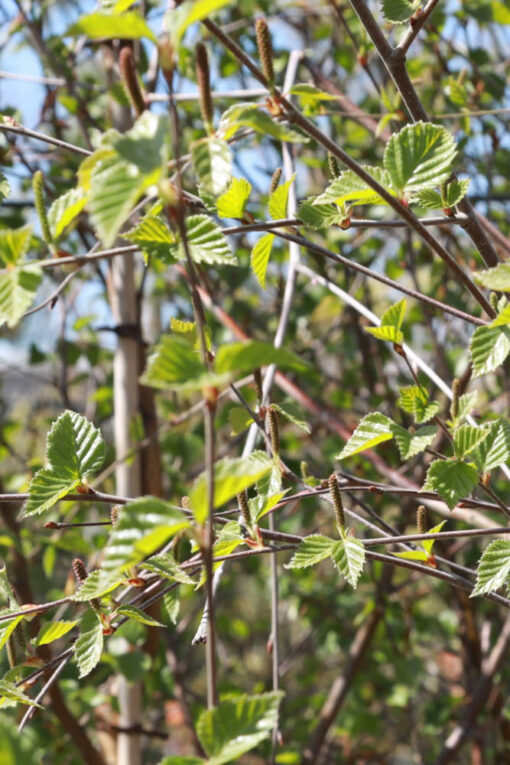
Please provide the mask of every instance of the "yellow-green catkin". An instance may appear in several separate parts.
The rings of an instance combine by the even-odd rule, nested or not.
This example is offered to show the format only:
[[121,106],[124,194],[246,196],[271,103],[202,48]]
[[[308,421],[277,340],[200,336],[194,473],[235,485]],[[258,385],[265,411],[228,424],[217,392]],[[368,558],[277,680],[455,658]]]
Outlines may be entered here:
[[458,378],[454,378],[452,385],[452,399],[450,409],[450,414],[453,421],[458,417],[459,413],[459,401],[460,381]]
[[270,89],[274,88],[273,48],[272,50],[271,38],[267,24],[264,18],[258,18],[255,25],[256,33],[256,37],[262,71],[267,80]]
[[210,73],[208,55],[206,46],[200,41],[196,46],[196,73],[200,99],[200,107],[203,120],[207,131],[209,135],[213,133],[213,103],[210,85]]
[[266,421],[266,427],[269,434],[272,451],[274,456],[278,456],[280,447],[279,435],[278,416],[276,411],[271,407],[267,408]]
[[274,193],[279,185],[282,173],[282,167],[278,167],[274,172],[271,179],[270,183],[269,192],[270,195]]
[[44,191],[43,174],[39,169],[34,175],[32,181],[35,207],[39,218],[43,239],[48,245],[52,245],[53,241],[51,234],[45,205]]
[[136,70],[133,53],[130,47],[123,47],[120,52],[119,57],[119,67],[124,87],[137,117],[140,117],[147,107],[139,82]]
[[249,528],[251,527],[251,518],[249,510],[248,501],[246,491],[242,491],[237,496],[238,506],[244,521],[245,525]]
[[328,162],[328,166],[331,177],[334,178],[338,177],[340,174],[339,166],[338,165],[337,160],[333,153],[328,152],[327,158]]
[[332,473],[328,480],[329,487],[334,509],[336,522],[339,529],[344,530],[345,528],[345,517],[342,498],[341,495],[339,483],[336,475]]
[[427,514],[426,509],[424,505],[420,505],[417,509],[417,528],[419,534],[427,534]]

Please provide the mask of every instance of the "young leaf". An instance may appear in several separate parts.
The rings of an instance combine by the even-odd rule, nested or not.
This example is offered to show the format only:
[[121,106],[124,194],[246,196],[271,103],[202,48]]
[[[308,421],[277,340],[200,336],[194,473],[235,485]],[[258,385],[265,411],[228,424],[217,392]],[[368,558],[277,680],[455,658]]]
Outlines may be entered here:
[[393,552],[392,554],[393,556],[405,559],[427,562],[430,556],[425,550],[407,550],[409,551],[397,552]]
[[504,464],[510,459],[510,425],[505,419],[501,419],[489,425],[486,430],[487,436],[476,449],[473,456],[478,468],[481,473],[487,473]]
[[278,707],[283,694],[279,691],[252,696],[242,695],[222,701],[217,707],[203,712],[197,723],[197,734],[208,757],[208,765],[220,765],[237,760],[241,755],[257,746],[263,740],[268,738],[276,727],[278,722]]
[[14,704],[19,703],[31,706],[35,706],[42,709],[41,705],[36,703],[19,689],[15,684],[4,679],[0,681],[0,708],[14,705]]
[[[217,197],[225,192],[231,176],[232,160],[232,153],[228,143],[213,137],[209,137],[194,143],[191,148],[193,167],[201,185],[210,196]],[[236,216],[223,216],[227,217],[238,217]]]
[[139,39],[145,37],[156,43],[155,35],[142,17],[133,10],[122,14],[112,14],[101,12],[97,12],[81,16],[75,23],[70,26],[64,36],[79,36],[84,35],[90,39]]
[[456,427],[469,415],[475,406],[477,401],[478,395],[477,390],[460,396],[458,406],[458,415],[453,421],[453,426]]
[[0,274],[0,327],[4,324],[13,329],[32,304],[42,278],[42,271],[36,266],[28,265],[22,268],[14,268]]
[[261,109],[257,104],[247,103],[240,103],[227,109],[222,116],[219,127],[219,132],[225,140],[229,140],[242,127],[248,127],[261,134],[270,136],[280,141],[305,143],[309,140],[306,135],[290,128],[272,117],[265,109]]
[[109,572],[118,571],[141,562],[145,558],[153,553],[177,533],[190,527],[190,522],[180,509],[156,497],[146,496],[131,501],[122,507],[119,512],[118,519],[111,532],[104,552],[103,569]]
[[250,255],[250,261],[252,269],[262,289],[265,289],[266,272],[269,261],[274,238],[274,234],[270,233],[265,233],[255,244]]
[[510,541],[499,539],[491,542],[485,550],[481,557],[478,565],[476,583],[473,591],[471,597],[488,594],[500,588],[508,583],[508,579],[510,575]]
[[125,579],[124,575],[119,575],[118,572],[108,573],[100,569],[92,571],[80,585],[78,589],[73,596],[73,600],[80,602],[85,602],[102,597],[117,588]]
[[386,325],[378,327],[364,327],[365,330],[377,339],[393,343],[398,345],[402,345],[404,338],[402,331],[391,325]]
[[194,23],[203,19],[232,2],[232,0],[186,0],[176,8],[168,12],[166,16],[166,25],[174,46],[178,47],[182,37],[189,26]]
[[55,200],[48,211],[48,221],[52,237],[55,241],[60,237],[66,228],[83,210],[87,202],[87,195],[82,188],[73,188]]
[[118,158],[108,161],[105,167],[101,161],[92,173],[90,195],[88,205],[93,223],[105,247],[111,247],[133,207],[143,192],[147,184],[145,179],[136,166]]
[[[215,484],[214,499],[214,508],[220,507],[244,490],[250,487],[265,475],[271,471],[274,462],[261,451],[257,451],[248,457],[231,459],[227,458],[217,461],[214,467],[214,480]],[[208,512],[207,493],[207,476],[203,472],[195,482],[189,495],[190,503],[197,523],[204,523]]]
[[[19,623],[23,620],[24,616],[22,614],[18,616],[14,616],[11,620],[7,620],[0,623],[0,650],[5,645],[7,641],[14,631]],[[10,610],[8,609],[0,612],[0,616],[4,617],[9,614]]]
[[507,303],[499,312],[496,318],[493,320],[489,326],[492,327],[506,326],[510,325],[510,303]]
[[178,590],[176,589],[172,589],[165,593],[162,598],[164,607],[167,614],[172,624],[176,625],[180,609],[180,604]]
[[502,364],[505,360],[510,352],[510,328],[504,326],[498,327],[480,326],[475,329],[470,342],[469,350],[473,366],[473,377],[479,377],[492,371]]
[[508,262],[498,264],[496,267],[487,270],[475,273],[473,278],[480,284],[489,289],[497,291],[510,291],[510,263]]
[[[192,260],[197,263],[238,265],[238,260],[232,252],[220,227],[205,214],[188,216],[185,221],[189,249]],[[176,244],[172,249],[172,255],[181,260],[186,260],[186,252],[178,234],[176,234]]]
[[341,539],[332,546],[331,553],[331,557],[335,566],[353,588],[356,588],[360,576],[362,572],[365,558],[365,552],[363,544],[360,539],[346,535],[342,535]]
[[332,550],[335,544],[334,540],[319,534],[314,534],[304,538],[301,542],[298,549],[294,554],[290,562],[284,566],[288,569],[303,568],[310,567],[331,556]]
[[31,226],[25,226],[17,229],[4,229],[0,230],[0,265],[4,268],[18,264],[23,260],[29,249],[31,238]]
[[152,557],[148,560],[144,561],[143,565],[144,569],[151,571],[171,581],[176,581],[185,584],[195,585],[195,581],[179,565],[172,555],[166,553],[162,553]]
[[116,614],[119,616],[125,616],[139,623],[149,626],[164,627],[164,625],[153,618],[140,609],[130,605],[122,605],[116,609]]
[[[386,204],[386,202],[363,180],[351,170],[348,170],[343,172],[331,182],[324,192],[314,199],[313,205],[323,205],[330,203],[341,205],[348,202],[352,205],[366,204],[370,203],[375,204]],[[391,180],[387,171],[376,166],[362,166],[363,170],[369,174],[372,178],[389,191],[391,188]]]
[[[434,539],[430,539],[428,540],[422,540],[422,545],[424,549],[429,557],[431,553],[436,540]],[[439,533],[447,521],[445,520],[428,530],[428,533],[435,534]]]
[[291,402],[286,402],[278,404],[272,404],[273,409],[277,411],[285,418],[301,429],[310,434],[311,429],[308,423],[304,419],[301,411],[298,406]]
[[386,146],[384,157],[384,166],[390,175],[392,184],[401,197],[405,192],[415,192],[425,189],[435,187],[445,181],[450,174],[453,160],[456,154],[456,149],[454,139],[444,127],[430,123],[416,122],[403,128],[399,133],[392,135]]
[[446,460],[435,460],[429,467],[425,483],[422,489],[424,491],[436,491],[443,500],[452,511],[459,500],[464,497],[467,497],[478,482],[478,474],[476,470],[472,465],[453,459]]
[[429,401],[427,394],[424,389],[417,385],[403,387],[399,389],[400,395],[397,404],[405,411],[412,414],[417,424],[425,423],[434,417],[439,409],[439,403],[435,401]]
[[276,348],[270,343],[254,340],[231,343],[221,346],[218,350],[215,361],[215,370],[219,375],[234,372],[249,372],[256,368],[276,363],[279,367],[302,371],[307,369],[307,365],[293,352],[284,348]]
[[171,248],[175,243],[175,238],[173,234],[163,221],[155,215],[147,214],[142,219],[135,227],[122,234],[123,238],[138,245],[147,257],[153,257],[158,258],[165,262],[176,262],[171,253]]
[[283,184],[279,185],[274,192],[269,196],[268,207],[270,215],[273,220],[283,219],[287,217],[287,207],[290,188],[291,184],[294,182],[295,176],[294,174],[291,179]]
[[436,428],[432,426],[422,428],[415,433],[411,433],[397,424],[392,422],[391,428],[394,436],[402,459],[406,460],[411,458],[417,454],[423,451],[432,444],[436,436]]
[[382,9],[386,20],[392,23],[400,24],[406,22],[414,13],[420,4],[421,0],[382,0]]
[[147,110],[140,116],[129,131],[112,135],[111,144],[119,156],[124,160],[137,168],[144,178],[150,179],[152,183],[156,182],[168,160],[170,148],[169,141],[169,118],[167,114],[155,114]]
[[244,215],[247,203],[252,187],[246,179],[233,177],[228,188],[217,200],[216,206],[219,218],[225,218],[242,219]]
[[142,384],[164,390],[173,390],[183,392],[190,392],[200,390],[205,384],[219,384],[223,381],[219,378],[211,380],[203,364],[198,351],[186,340],[179,336],[173,335],[163,335],[148,359],[146,369],[141,379]]
[[392,423],[391,419],[381,413],[375,412],[367,415],[363,418],[341,452],[336,458],[340,460],[366,450],[393,438]]
[[57,621],[55,622],[49,622],[42,627],[38,635],[35,643],[37,646],[49,644],[59,639],[65,635],[78,624],[78,621]]
[[413,200],[420,206],[426,209],[440,209],[444,207],[443,200],[440,193],[432,189],[424,189],[418,193]]
[[459,204],[460,201],[465,197],[470,184],[471,178],[461,180],[455,179],[450,182],[447,186],[444,193],[444,207],[448,208],[452,208]]
[[106,450],[100,431],[96,428],[84,417],[67,409],[54,423],[48,434],[46,455],[50,467],[38,471],[32,480],[29,489],[29,496],[24,511],[24,517],[39,513],[48,509],[79,484],[85,481],[88,475],[100,468],[104,461]]
[[314,229],[320,230],[328,228],[334,225],[339,225],[342,221],[343,217],[337,209],[328,204],[322,205],[314,205],[312,198],[301,204],[298,211],[298,217],[304,224]]
[[100,660],[104,642],[102,625],[97,618],[94,612],[90,610],[86,612],[82,620],[80,634],[74,645],[74,656],[79,669],[79,678],[85,677],[93,670]]
[[253,422],[253,417],[249,414],[244,407],[232,407],[229,411],[229,421],[231,428],[231,435],[238,435],[248,428]]
[[255,497],[250,499],[248,502],[252,523],[256,523],[261,518],[268,514],[272,508],[276,506],[281,499],[286,495],[288,491],[288,490],[278,492],[270,495],[258,495]]
[[407,306],[407,300],[404,298],[392,306],[384,312],[381,318],[381,326],[394,326],[397,330],[401,329]]
[[469,425],[465,424],[457,428],[454,433],[454,451],[457,458],[461,459],[469,454],[487,438],[489,434],[489,430],[479,427]]

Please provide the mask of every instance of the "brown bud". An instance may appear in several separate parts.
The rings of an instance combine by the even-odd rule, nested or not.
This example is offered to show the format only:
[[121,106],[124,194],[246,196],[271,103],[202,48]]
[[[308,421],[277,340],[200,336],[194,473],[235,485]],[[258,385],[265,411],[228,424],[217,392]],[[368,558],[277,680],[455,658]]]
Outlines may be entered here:
[[279,184],[281,178],[282,172],[282,167],[278,167],[274,172],[271,179],[270,183],[269,192],[270,195],[274,193]]
[[213,131],[213,104],[210,86],[210,76],[208,56],[206,46],[200,41],[196,46],[196,73],[200,99],[200,105],[202,117],[207,131],[210,135]]
[[336,475],[333,473],[329,478],[329,487],[335,513],[335,517],[337,525],[341,530],[345,530],[345,518],[342,498],[341,495],[339,483]]
[[266,20],[262,18],[258,18],[255,25],[257,44],[263,73],[267,80],[271,89],[274,84],[273,53],[270,35]]
[[80,583],[86,579],[88,575],[86,568],[82,560],[76,557],[72,562],[73,571],[77,581]]
[[278,417],[276,411],[271,407],[267,408],[266,421],[266,428],[269,433],[272,451],[275,458],[279,453],[280,444],[279,437]]
[[417,509],[417,528],[419,534],[427,534],[427,514],[426,509],[424,505],[420,505]]
[[121,49],[119,56],[119,66],[123,84],[137,117],[140,117],[147,107],[140,85],[137,75],[132,49],[126,46]]

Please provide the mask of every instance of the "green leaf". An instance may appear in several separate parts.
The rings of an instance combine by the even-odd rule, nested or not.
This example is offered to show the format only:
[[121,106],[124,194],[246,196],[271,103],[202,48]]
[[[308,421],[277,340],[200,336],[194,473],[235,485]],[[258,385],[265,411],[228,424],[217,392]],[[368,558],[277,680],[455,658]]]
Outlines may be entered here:
[[80,634],[73,647],[74,656],[79,669],[79,678],[87,676],[96,666],[100,660],[104,642],[102,625],[98,620],[94,612],[90,610],[83,617]]
[[105,459],[106,449],[101,433],[84,417],[67,409],[53,424],[47,436],[46,458],[50,466],[36,473],[29,486],[29,496],[24,511],[25,517],[35,514],[39,514],[48,509],[79,484],[84,482],[87,476],[101,467]]
[[312,200],[307,200],[300,205],[298,213],[298,218],[307,226],[317,230],[328,228],[334,225],[339,225],[343,217],[337,209],[328,204],[322,205],[315,205]]
[[169,756],[160,761],[159,765],[206,765],[206,761],[200,758],[190,756],[172,755],[174,756]]
[[4,174],[0,172],[0,205],[4,199],[8,197],[10,192],[10,185]]
[[440,209],[444,207],[443,200],[441,194],[435,190],[429,188],[419,191],[413,201],[425,209]]
[[117,158],[112,162],[111,158],[106,165],[101,161],[92,172],[90,194],[88,205],[92,221],[106,249],[112,246],[122,226],[147,185],[144,177],[136,166]]
[[478,468],[481,473],[487,473],[496,468],[506,463],[510,458],[510,425],[505,419],[500,419],[492,424],[486,429],[487,436],[476,449],[473,456]]
[[[232,153],[228,143],[213,137],[208,137],[192,144],[191,150],[193,167],[201,185],[207,193],[215,197],[223,194],[228,186],[231,175],[232,163]],[[239,217],[227,215],[223,216],[219,217]]]
[[172,589],[165,593],[162,598],[164,607],[167,614],[170,620],[174,625],[177,624],[178,617],[180,609],[180,605],[179,594],[177,589]]
[[219,127],[219,131],[225,141],[233,137],[239,128],[248,127],[259,133],[269,136],[281,141],[300,143],[307,143],[309,140],[307,136],[290,128],[283,123],[276,120],[263,108],[256,104],[248,103],[242,103],[231,106],[223,113]]
[[478,565],[476,582],[471,597],[492,593],[507,584],[510,573],[510,541],[499,539],[491,542],[482,554]]
[[157,41],[154,34],[145,21],[138,13],[132,11],[121,14],[112,14],[101,12],[96,12],[82,16],[73,24],[69,27],[64,36],[75,36],[84,35],[90,39],[100,39],[104,38],[117,39],[139,39],[145,37],[156,43]]
[[181,510],[166,502],[156,497],[147,496],[135,499],[123,506],[119,512],[118,519],[110,534],[104,553],[103,569],[108,572],[121,570],[129,566],[136,565],[153,553],[173,536],[180,531],[190,527],[190,522]]
[[401,329],[407,306],[407,300],[404,298],[392,306],[384,312],[381,318],[381,326],[394,326],[397,330]]
[[[7,642],[7,641],[14,631],[19,623],[23,620],[24,616],[20,615],[18,616],[14,616],[11,620],[7,620],[0,623],[0,651]],[[0,616],[4,617],[8,615],[13,609],[8,609],[0,611]]]
[[390,175],[393,186],[400,196],[405,192],[416,192],[424,189],[436,187],[447,179],[451,172],[451,166],[456,154],[456,146],[453,138],[444,127],[430,123],[416,122],[403,128],[399,133],[392,135],[386,146],[384,157],[384,166]]
[[165,626],[141,610],[131,605],[122,605],[116,608],[116,616],[125,616],[137,622],[148,626],[163,627]]
[[279,412],[284,417],[298,427],[304,430],[305,432],[310,433],[311,429],[307,421],[303,419],[302,413],[299,407],[292,402],[284,402],[286,403],[272,404],[272,408]]
[[253,271],[262,289],[265,289],[266,272],[269,261],[274,238],[274,234],[270,233],[265,233],[255,244],[250,255],[250,263]]
[[[437,540],[433,539],[427,540],[422,540],[422,545],[426,553],[430,556],[434,545]],[[428,533],[433,534],[439,533],[447,521],[445,520],[428,530]]]
[[382,0],[382,9],[386,20],[392,23],[396,23],[398,24],[406,22],[415,12],[419,6],[421,0]]
[[175,238],[173,234],[170,230],[160,218],[147,213],[137,225],[126,233],[123,233],[122,237],[127,240],[137,244],[147,257],[155,257],[167,262],[175,262],[171,254],[171,248],[175,243]]
[[452,421],[455,428],[468,416],[475,406],[477,401],[478,395],[477,390],[463,395],[459,398],[458,409],[458,414],[456,418]]
[[461,498],[467,497],[478,482],[478,474],[476,470],[472,465],[453,459],[446,460],[435,460],[429,467],[425,483],[422,489],[424,491],[436,491],[445,502],[451,511],[453,509]]
[[493,21],[499,24],[510,25],[510,9],[507,3],[500,0],[491,0],[490,6],[491,8]]
[[510,325],[510,303],[507,303],[499,312],[496,318],[491,322],[490,327],[506,326]]
[[394,343],[398,345],[402,345],[404,338],[402,331],[391,325],[386,325],[378,327],[364,327],[365,330],[377,339]]
[[420,561],[427,562],[430,556],[425,550],[408,550],[410,551],[398,552],[394,552],[390,554],[400,558],[411,560],[415,560]]
[[[190,216],[186,218],[186,230],[189,249],[192,260],[197,263],[238,265],[238,260],[232,252],[220,227],[205,214]],[[171,253],[180,260],[186,260],[186,252],[178,234],[177,233],[175,251]]]
[[80,602],[86,602],[103,596],[114,590],[124,582],[125,578],[123,575],[119,575],[115,570],[113,573],[99,569],[92,571],[80,585],[78,589],[73,596],[73,600]]
[[58,621],[45,624],[41,629],[38,635],[35,643],[37,646],[49,644],[59,639],[65,635],[77,625],[79,621]]
[[0,273],[0,327],[6,323],[9,328],[14,328],[22,317],[25,311],[29,309],[33,302],[42,277],[42,271],[36,266],[27,266],[23,268],[12,267],[4,273]]
[[497,291],[510,291],[510,262],[499,263],[496,267],[475,273],[474,278],[476,282],[489,289]]
[[[343,172],[331,182],[324,192],[315,198],[313,205],[323,205],[329,203],[333,203],[340,205],[348,202],[352,205],[366,204],[370,203],[377,204],[387,204],[384,200],[363,180],[351,170],[348,170]],[[390,176],[386,170],[375,166],[362,166],[362,169],[372,177],[377,182],[390,192],[391,184]]]
[[215,371],[220,375],[233,372],[243,373],[252,371],[256,368],[276,363],[278,367],[302,371],[309,367],[293,352],[284,348],[275,348],[271,343],[255,340],[249,340],[223,345],[218,350],[215,361]]
[[241,755],[250,750],[269,737],[278,724],[278,707],[283,694],[279,691],[252,696],[242,695],[224,700],[216,707],[202,713],[197,723],[197,732],[201,743],[208,757],[207,765],[221,765],[238,759]]
[[[214,507],[218,508],[255,483],[272,470],[274,462],[262,452],[256,451],[247,458],[223,459],[216,462],[214,468]],[[208,513],[207,490],[207,478],[206,473],[202,473],[194,483],[189,496],[191,507],[197,523],[204,523]]]
[[243,219],[247,203],[252,187],[250,183],[242,177],[240,179],[233,177],[228,188],[218,199],[216,205],[219,218]]
[[171,581],[176,581],[184,584],[195,585],[194,579],[188,575],[184,569],[183,570],[172,555],[166,553],[162,553],[152,557],[148,560],[144,561],[143,568],[155,573]]
[[314,108],[323,101],[338,100],[337,96],[331,94],[321,90],[310,84],[306,83],[299,83],[290,88],[290,94],[296,95],[305,114],[310,114]]
[[444,207],[448,208],[452,208],[459,204],[460,201],[465,197],[471,181],[471,178],[462,180],[454,179],[448,184],[444,193]]
[[510,352],[510,328],[505,326],[499,327],[480,326],[475,329],[470,342],[469,350],[473,366],[473,377],[479,377],[492,371],[502,364],[505,360]]
[[187,28],[193,23],[201,20],[209,16],[214,12],[224,7],[232,2],[232,0],[185,0],[179,7],[172,10],[167,13],[165,21],[168,32],[172,39],[173,44],[177,47]]
[[19,703],[31,706],[35,706],[42,709],[41,705],[34,702],[31,698],[26,695],[13,683],[4,680],[0,680],[0,708],[14,705],[14,704]]
[[468,455],[488,437],[489,431],[483,428],[469,425],[462,425],[455,430],[453,438],[454,444],[454,452],[456,457],[461,459]]
[[56,199],[48,210],[48,222],[53,240],[57,240],[62,234],[66,228],[83,210],[87,202],[87,195],[82,188],[74,188]]
[[273,220],[283,219],[287,217],[287,209],[289,193],[291,184],[294,182],[295,176],[294,174],[291,179],[283,184],[279,185],[274,192],[269,196],[268,207],[270,215]]
[[4,229],[0,230],[0,266],[7,268],[10,266],[15,265],[24,258],[28,251],[32,237],[30,225],[15,229]]
[[284,566],[288,569],[305,568],[315,565],[321,561],[331,556],[332,550],[335,544],[334,540],[319,534],[314,534],[304,538],[289,563]]
[[229,411],[229,421],[231,428],[231,435],[238,435],[248,428],[254,421],[252,417],[244,407],[232,407]]
[[[173,390],[183,392],[190,392],[199,390],[206,385],[211,383],[210,377],[202,362],[199,352],[186,340],[179,336],[173,335],[163,335],[148,359],[146,369],[141,379],[142,384],[164,390]],[[216,382],[220,382],[219,378]]]
[[360,540],[348,535],[342,535],[342,539],[334,544],[331,550],[331,557],[335,566],[353,588],[356,588],[360,576],[362,572],[365,558],[365,552],[363,544]]
[[114,135],[111,140],[111,144],[122,159],[137,167],[142,175],[151,177],[152,183],[156,180],[169,158],[169,137],[170,131],[168,114],[154,114],[146,109],[136,121],[131,129],[125,133]]
[[401,458],[405,460],[409,459],[423,451],[432,444],[436,436],[436,430],[435,426],[430,426],[422,428],[413,434],[395,423],[392,423],[391,428],[399,450]]
[[417,385],[403,387],[399,389],[400,395],[397,404],[405,411],[413,415],[415,421],[419,424],[425,423],[434,417],[439,409],[439,403],[435,401],[429,401],[426,391]]
[[261,518],[268,514],[272,508],[276,506],[281,499],[290,491],[288,490],[278,492],[270,495],[258,495],[248,500],[248,502],[252,523],[256,523]]
[[375,412],[367,415],[363,418],[341,452],[336,458],[340,460],[366,450],[393,438],[392,423],[391,419],[381,413]]

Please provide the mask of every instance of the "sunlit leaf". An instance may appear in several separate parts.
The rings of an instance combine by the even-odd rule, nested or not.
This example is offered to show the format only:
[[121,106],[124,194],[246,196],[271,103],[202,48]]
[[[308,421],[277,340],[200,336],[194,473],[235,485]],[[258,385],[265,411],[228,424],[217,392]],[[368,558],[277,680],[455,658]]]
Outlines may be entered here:
[[510,541],[499,539],[491,542],[485,550],[480,559],[477,571],[476,584],[471,596],[485,595],[495,591],[507,584],[510,576]]
[[262,289],[265,289],[266,273],[271,253],[272,245],[274,238],[274,234],[268,232],[258,239],[251,252],[250,257],[250,261],[252,269]]
[[365,558],[365,551],[362,541],[354,537],[347,535],[342,535],[340,541],[335,542],[331,550],[331,558],[335,566],[353,588],[356,588],[360,576],[362,572]]
[[452,163],[457,151],[453,137],[444,127],[430,123],[417,122],[406,126],[398,133],[392,135],[386,146],[384,157],[384,166],[388,172],[395,190],[400,194],[436,187],[446,180],[450,174]]
[[75,659],[79,669],[79,678],[87,676],[96,666],[100,660],[104,642],[102,625],[93,611],[87,611],[82,620],[80,634],[75,643],[73,649]]
[[233,177],[228,188],[218,199],[216,205],[219,217],[224,218],[243,219],[248,199],[252,188],[250,183],[245,178],[240,179]]
[[473,377],[479,377],[488,373],[494,370],[504,362],[510,352],[510,328],[503,326],[492,327],[486,326],[480,326],[475,329],[470,342],[469,350],[473,366]]
[[314,534],[304,538],[301,542],[297,550],[294,554],[290,562],[285,565],[285,568],[291,569],[300,568],[306,568],[315,565],[321,561],[331,556],[332,550],[335,544],[334,540],[319,534]]
[[478,474],[475,468],[471,465],[455,459],[441,460],[439,459],[432,462],[428,470],[426,480],[423,486],[423,491],[436,491],[448,506],[450,510],[453,510],[459,500],[468,496],[472,490],[478,483]]

